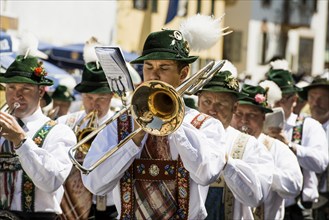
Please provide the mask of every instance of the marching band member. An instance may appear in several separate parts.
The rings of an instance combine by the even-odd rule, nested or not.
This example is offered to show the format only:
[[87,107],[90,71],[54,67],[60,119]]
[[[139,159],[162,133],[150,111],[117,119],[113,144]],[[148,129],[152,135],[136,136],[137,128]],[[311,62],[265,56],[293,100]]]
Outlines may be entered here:
[[[228,158],[226,166],[222,171],[221,178],[210,186],[206,202],[206,206],[208,214],[207,219],[254,219],[254,215],[250,207],[257,207],[263,202],[269,192],[272,183],[273,167],[273,161],[271,156],[264,146],[259,144],[255,138],[249,135],[242,133],[230,126],[231,121],[237,105],[237,101],[239,97],[244,97],[245,95],[239,92],[239,85],[237,79],[233,76],[229,70],[224,69],[218,72],[202,89],[199,93],[198,107],[200,111],[209,115],[221,121],[226,131],[224,149]],[[221,148],[224,146],[218,145],[217,148]]]
[[[264,203],[259,210],[261,219],[284,219],[284,198],[295,198],[300,192],[302,187],[303,179],[301,171],[296,157],[292,152],[287,145],[276,139],[270,137],[262,133],[266,113],[273,112],[270,107],[269,103],[273,103],[276,101],[274,100],[267,101],[271,97],[271,93],[279,93],[281,92],[276,83],[264,81],[259,86],[255,86],[244,84],[241,91],[249,96],[239,100],[236,112],[234,113],[231,126],[243,132],[244,131],[258,139],[268,150],[272,155],[274,163],[273,181],[269,195],[264,199]],[[280,99],[279,95],[276,96]]]
[[320,123],[312,118],[294,114],[292,110],[297,98],[297,92],[301,90],[295,86],[291,72],[287,69],[286,61],[282,60],[277,60],[272,62],[271,63],[271,68],[267,74],[268,80],[275,82],[280,88],[282,92],[282,98],[275,105],[275,107],[282,107],[285,115],[285,123],[283,129],[277,128],[270,129],[268,135],[278,139],[290,147],[290,148],[296,155],[303,174],[303,185],[302,192],[296,198],[285,199],[285,219],[313,219],[312,209],[313,203],[318,199],[319,195],[317,187],[318,179],[317,181],[316,173],[322,173],[328,165],[328,145],[325,132]]
[[[218,177],[225,164],[225,155],[220,146],[224,147],[223,142],[224,132],[223,127],[219,121],[198,112],[185,106],[185,115],[181,126],[171,134],[164,136],[156,136],[149,134],[142,130],[129,140],[117,151],[89,174],[82,177],[85,186],[94,193],[98,194],[113,191],[115,203],[121,219],[204,219],[206,215],[203,198],[205,197],[201,188],[215,181]],[[142,55],[131,63],[143,63],[143,71],[144,81],[157,80],[168,83],[176,89],[186,78],[190,69],[189,64],[195,61],[198,57],[189,55],[189,44],[180,30],[163,30],[149,34],[144,44]],[[84,165],[88,166],[94,163],[106,152],[114,148],[122,138],[121,131],[118,134],[117,123],[112,123],[99,133],[93,143],[84,161]]]
[[[110,88],[103,70],[97,59],[94,48],[89,45],[89,49],[84,52],[85,61],[86,63],[82,73],[82,79],[80,83],[76,85],[74,89],[81,94],[82,98],[83,110],[62,116],[57,119],[58,123],[62,123],[68,125],[75,132],[78,137],[78,141],[86,135],[82,134],[89,129],[95,129],[102,124],[112,116],[114,112],[110,110],[110,106],[113,95],[113,93]],[[102,195],[92,195],[92,193],[85,188],[81,180],[81,176],[80,172],[77,168],[73,167],[71,172],[65,184],[65,191],[64,198],[61,205],[66,219],[88,219],[88,217],[92,217],[96,219],[113,219],[117,216],[117,212],[113,202],[112,194],[110,193]],[[88,149],[76,150],[75,158],[81,163],[83,162],[85,154]]]
[[54,83],[46,77],[47,73],[36,57],[25,55],[19,55],[6,71],[4,75],[0,77],[0,83],[6,83],[6,102],[13,113],[0,112],[0,144],[1,148],[0,165],[0,219],[57,219],[57,215],[62,213],[60,205],[64,190],[62,185],[69,174],[72,164],[68,156],[69,147],[76,144],[76,137],[70,128],[65,125],[58,124],[43,114],[40,106],[40,102],[45,92],[45,86],[49,86]]

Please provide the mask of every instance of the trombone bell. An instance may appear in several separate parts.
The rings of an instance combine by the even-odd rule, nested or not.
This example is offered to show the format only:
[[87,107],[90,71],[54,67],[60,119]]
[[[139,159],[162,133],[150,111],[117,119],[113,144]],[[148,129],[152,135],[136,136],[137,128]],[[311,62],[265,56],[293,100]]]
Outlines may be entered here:
[[181,97],[177,93],[173,87],[166,83],[159,81],[155,80],[153,81],[145,82],[138,87],[135,91],[132,98],[131,102],[132,108],[131,112],[136,122],[144,131],[153,135],[161,136],[165,136],[173,132],[180,126],[183,121],[184,116],[185,112],[183,101]]

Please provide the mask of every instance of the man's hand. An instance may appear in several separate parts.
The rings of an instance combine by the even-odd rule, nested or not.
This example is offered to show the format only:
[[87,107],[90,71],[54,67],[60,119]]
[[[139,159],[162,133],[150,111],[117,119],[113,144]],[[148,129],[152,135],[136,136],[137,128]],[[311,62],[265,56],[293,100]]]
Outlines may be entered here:
[[10,141],[13,142],[14,145],[18,145],[26,136],[25,132],[24,131],[13,116],[9,114],[4,112],[0,112],[0,136],[1,136]]

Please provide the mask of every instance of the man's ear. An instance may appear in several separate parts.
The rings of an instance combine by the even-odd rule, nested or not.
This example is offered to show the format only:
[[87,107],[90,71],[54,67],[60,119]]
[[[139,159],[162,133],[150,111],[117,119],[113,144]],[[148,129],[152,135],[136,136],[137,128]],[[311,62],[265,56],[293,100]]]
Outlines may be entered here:
[[40,100],[42,98],[45,92],[45,86],[39,86],[39,94]]
[[180,81],[183,82],[186,78],[188,76],[189,70],[189,66],[188,65],[184,67],[183,67],[180,74]]

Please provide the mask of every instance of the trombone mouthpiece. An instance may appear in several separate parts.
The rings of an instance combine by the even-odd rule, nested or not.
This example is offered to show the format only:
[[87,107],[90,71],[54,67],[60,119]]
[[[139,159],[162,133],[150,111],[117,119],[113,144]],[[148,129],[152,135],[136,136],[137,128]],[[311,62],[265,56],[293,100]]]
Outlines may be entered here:
[[15,101],[13,109],[8,112],[11,116],[12,115],[15,113],[16,109],[20,107],[20,105],[17,101],[16,103]]

